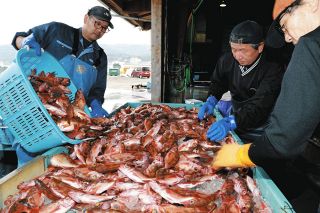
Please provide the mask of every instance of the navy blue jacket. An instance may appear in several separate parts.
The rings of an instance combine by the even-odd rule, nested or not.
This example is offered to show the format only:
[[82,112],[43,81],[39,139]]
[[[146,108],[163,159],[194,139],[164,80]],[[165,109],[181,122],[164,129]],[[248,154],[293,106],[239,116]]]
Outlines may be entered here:
[[[82,34],[82,28],[77,29],[67,25],[63,23],[55,22],[51,22],[49,23],[37,26],[31,29],[27,32],[17,32],[13,39],[12,44],[17,50],[16,43],[16,39],[18,36],[22,36],[26,37],[32,33],[37,41],[43,49],[47,51],[55,57],[59,62],[64,56],[72,54],[72,49],[74,41],[74,35],[77,30],[79,33],[79,40],[77,56],[85,49]],[[91,65],[95,65],[97,61],[100,63],[96,66],[98,73],[96,82],[91,89],[88,96],[87,101],[88,106],[93,99],[98,99],[102,104],[104,101],[104,93],[106,88],[107,74],[107,69],[108,63],[106,54],[96,41],[92,43],[94,51],[93,53],[89,53],[82,55],[79,59]]]

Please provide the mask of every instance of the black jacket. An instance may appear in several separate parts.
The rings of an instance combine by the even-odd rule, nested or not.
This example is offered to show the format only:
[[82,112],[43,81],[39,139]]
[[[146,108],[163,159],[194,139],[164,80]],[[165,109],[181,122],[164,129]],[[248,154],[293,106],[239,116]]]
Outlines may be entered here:
[[267,120],[274,106],[274,104],[279,94],[284,68],[281,64],[270,61],[265,52],[263,52],[259,62],[255,68],[243,77],[238,63],[234,58],[231,53],[226,53],[219,59],[212,76],[209,92],[209,95],[213,95],[219,100],[225,92],[230,91],[232,99],[233,109],[237,125],[237,129],[246,130],[244,129],[256,128],[264,124]]
[[253,162],[260,165],[269,160],[276,159],[285,159],[295,157],[303,152],[308,142],[308,140],[314,132],[320,121],[320,47],[320,26],[317,29],[301,37],[294,50],[289,64],[284,76],[279,97],[275,105],[274,110],[271,114],[270,119],[270,124],[261,138],[253,143],[249,151],[249,155]]

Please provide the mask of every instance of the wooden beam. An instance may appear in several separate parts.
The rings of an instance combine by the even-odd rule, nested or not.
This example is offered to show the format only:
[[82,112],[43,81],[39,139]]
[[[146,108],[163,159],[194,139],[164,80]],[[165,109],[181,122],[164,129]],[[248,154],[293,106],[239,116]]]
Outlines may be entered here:
[[142,13],[142,12],[138,14],[139,16],[139,18],[149,18],[150,20],[151,16],[151,11],[147,12]]
[[135,0],[133,1],[127,1],[123,2],[123,6],[122,9],[127,12],[130,13],[137,13],[146,12],[150,12],[151,9],[150,0],[138,0],[140,1]]
[[[119,2],[121,1],[113,0],[97,0],[100,2],[108,8],[109,8],[113,11],[119,15],[129,17],[131,17],[131,15],[124,11],[122,3]],[[143,29],[141,30],[148,30],[150,29],[143,28],[143,24],[132,19],[124,19],[127,21],[131,24],[135,26],[139,26]]]
[[151,21],[152,19],[151,26],[151,68],[152,72],[151,77],[151,94],[152,94],[151,98],[152,102],[161,102],[162,100],[162,92],[163,88],[162,83],[162,41],[162,0],[151,0]]
[[119,1],[115,0],[99,0],[100,2],[108,7],[109,7],[113,10],[116,11],[122,11],[122,7],[124,6],[120,5]]

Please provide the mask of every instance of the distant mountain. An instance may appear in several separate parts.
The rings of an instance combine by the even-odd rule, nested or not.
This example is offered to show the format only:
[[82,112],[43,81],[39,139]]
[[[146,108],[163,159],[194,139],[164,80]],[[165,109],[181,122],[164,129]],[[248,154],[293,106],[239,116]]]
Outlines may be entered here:
[[[107,54],[109,63],[109,67],[115,61],[119,62],[130,63],[131,58],[139,58],[143,64],[150,63],[151,59],[151,46],[149,45],[139,45],[133,44],[135,45],[127,44],[118,44],[110,45],[102,44],[101,46]],[[0,66],[9,65],[10,65],[15,56],[16,52],[16,50],[10,45],[0,45]]]
[[151,46],[149,45],[136,45],[138,44],[133,45],[129,44],[117,44],[111,45],[107,44],[109,45],[101,45],[108,57],[108,61],[112,63],[112,62],[117,61],[119,62],[130,63],[130,59],[134,58],[138,58],[141,59],[141,63],[144,64],[150,63],[151,59]]

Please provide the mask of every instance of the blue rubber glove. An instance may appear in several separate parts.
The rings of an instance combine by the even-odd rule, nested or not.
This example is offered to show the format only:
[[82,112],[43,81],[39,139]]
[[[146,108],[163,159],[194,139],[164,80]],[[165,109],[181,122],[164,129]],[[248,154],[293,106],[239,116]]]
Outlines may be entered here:
[[20,167],[22,166],[34,158],[36,156],[34,156],[30,153],[27,152],[20,144],[17,140],[14,140],[12,144],[12,147],[16,152],[18,163],[18,167]]
[[108,112],[104,109],[103,110],[101,102],[96,99],[94,99],[91,103],[90,105],[92,110],[91,114],[93,118],[94,117],[107,117],[109,116]]
[[225,138],[229,131],[236,129],[236,124],[235,119],[233,115],[228,116],[212,124],[207,133],[207,138],[211,140],[212,141],[220,141]]
[[223,116],[224,117],[231,115],[232,105],[232,103],[233,102],[229,101],[220,100],[217,104],[216,106],[219,111]]
[[198,114],[198,118],[201,120],[203,120],[205,116],[206,115],[210,115],[214,113],[214,109],[216,105],[218,102],[218,101],[214,96],[210,96],[206,99],[208,100],[203,104],[199,110]]
[[34,157],[29,154],[31,153],[29,153],[23,149],[24,148],[20,146],[20,144],[16,146],[16,152],[18,160],[18,167],[21,167],[22,166],[33,159]]
[[21,45],[22,47],[29,46],[29,48],[30,48],[34,49],[37,56],[40,56],[41,54],[41,48],[40,44],[36,41],[33,35],[34,34],[30,34],[30,35],[26,37],[22,40],[22,44]]

